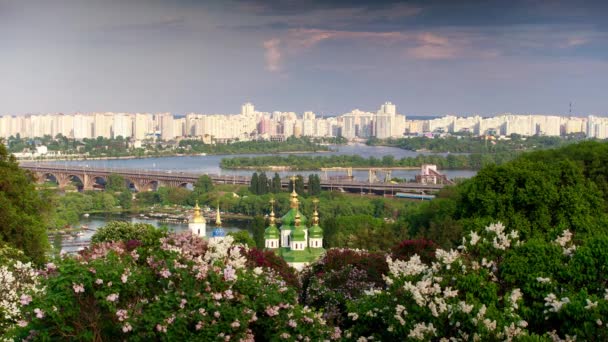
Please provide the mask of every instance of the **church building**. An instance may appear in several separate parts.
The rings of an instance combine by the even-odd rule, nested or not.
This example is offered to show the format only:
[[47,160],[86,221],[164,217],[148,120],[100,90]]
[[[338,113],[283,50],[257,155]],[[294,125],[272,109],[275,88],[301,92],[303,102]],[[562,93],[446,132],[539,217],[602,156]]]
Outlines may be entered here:
[[315,206],[311,226],[307,226],[307,219],[299,210],[299,205],[298,196],[294,189],[290,197],[290,209],[281,219],[281,227],[277,228],[274,210],[274,200],[271,200],[270,224],[265,231],[265,249],[273,251],[279,255],[291,266],[298,270],[302,270],[306,266],[320,258],[324,254],[323,241],[323,231],[319,224],[319,218],[317,208],[318,199],[313,201]]
[[[202,214],[199,206],[197,201],[195,206],[193,215],[188,224],[189,229],[193,235],[201,237],[206,237],[206,221]],[[215,227],[212,232],[210,239],[223,239],[226,235],[225,231],[222,227],[222,223],[220,214],[219,203],[218,204],[216,215]]]

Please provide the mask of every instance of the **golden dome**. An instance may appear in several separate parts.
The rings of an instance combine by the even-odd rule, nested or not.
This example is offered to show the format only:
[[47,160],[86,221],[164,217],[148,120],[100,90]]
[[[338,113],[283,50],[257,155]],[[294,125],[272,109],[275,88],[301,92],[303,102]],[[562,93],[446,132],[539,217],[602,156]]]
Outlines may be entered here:
[[220,210],[219,203],[218,204],[216,216],[216,220],[215,223],[217,227],[221,227],[222,223],[220,214]]
[[191,221],[189,222],[194,223],[206,223],[206,221],[204,217],[202,216],[200,208],[198,204],[198,201],[196,201],[196,204],[194,208],[194,213]]
[[293,188],[293,190],[290,196],[290,208],[297,209],[299,205],[298,195],[295,190],[296,178],[297,177],[293,176],[291,177]]

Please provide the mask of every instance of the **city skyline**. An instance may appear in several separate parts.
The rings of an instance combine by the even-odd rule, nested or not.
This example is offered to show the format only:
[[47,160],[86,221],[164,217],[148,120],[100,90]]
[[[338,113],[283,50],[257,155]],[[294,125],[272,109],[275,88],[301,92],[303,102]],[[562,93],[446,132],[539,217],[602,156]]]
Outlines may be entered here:
[[506,3],[502,1],[299,1],[148,1],[132,0],[118,1],[34,0],[30,1],[0,0],[0,36],[3,46],[0,56],[1,93],[0,114],[100,112],[167,112],[184,114],[192,112],[227,113],[245,99],[261,107],[302,112],[310,110],[321,115],[346,113],[352,99],[357,99],[357,107],[370,109],[387,100],[399,103],[403,114],[440,116],[449,114],[490,116],[504,112],[569,114],[569,103],[573,102],[573,113],[604,115],[608,112],[608,101],[603,91],[604,75],[608,74],[608,25],[603,17],[608,9],[608,3],[601,1],[519,0]]
[[191,113],[184,116],[176,116],[171,113],[114,113],[110,112],[65,114],[49,114],[18,116],[0,116],[0,137],[16,136],[34,138],[49,135],[53,138],[59,134],[69,138],[80,139],[101,137],[108,138],[132,138],[137,141],[150,138],[166,141],[187,138],[199,139],[208,144],[237,141],[260,140],[281,141],[290,137],[312,137],[325,138],[342,137],[349,140],[374,138],[381,139],[420,136],[432,137],[446,133],[460,133],[476,135],[508,136],[515,134],[526,136],[543,135],[552,136],[583,135],[590,138],[608,139],[608,117],[589,116],[539,115],[524,115],[505,113],[493,117],[448,115],[441,117],[407,119],[406,115],[399,114],[396,105],[390,102],[383,103],[376,112],[363,111],[356,109],[335,117],[318,117],[314,112],[308,111],[299,115],[294,112],[264,112],[256,110],[252,103],[247,102],[242,105],[240,114],[232,115]]

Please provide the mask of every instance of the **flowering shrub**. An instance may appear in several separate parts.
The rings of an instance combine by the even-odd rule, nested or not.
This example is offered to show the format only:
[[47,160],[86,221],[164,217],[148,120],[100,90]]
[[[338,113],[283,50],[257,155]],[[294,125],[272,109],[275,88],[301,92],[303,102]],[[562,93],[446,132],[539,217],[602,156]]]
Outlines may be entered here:
[[108,242],[94,245],[76,257],[65,257],[57,261],[57,268],[44,274],[45,291],[32,295],[32,299],[20,307],[25,321],[13,333],[18,338],[93,340],[133,339],[138,340],[234,340],[253,341],[253,339],[268,340],[284,338],[290,340],[306,336],[310,341],[340,336],[326,325],[320,314],[297,304],[297,292],[280,278],[259,268],[249,268],[238,246],[233,246],[231,236],[219,241],[206,241],[187,233],[169,235],[159,241],[160,248],[140,246],[130,250],[125,242]]
[[32,267],[31,263],[25,263],[21,261],[27,259],[21,251],[8,246],[0,246],[0,336],[5,335],[9,329],[13,328],[17,324],[22,324],[22,318],[20,308],[23,305],[31,301],[31,295],[37,291],[38,279],[37,273]]
[[259,267],[265,268],[266,271],[274,271],[289,285],[299,290],[301,287],[300,280],[295,269],[289,266],[285,261],[285,260],[272,251],[266,251],[255,248],[247,249],[244,248],[240,250],[246,258],[248,266],[252,268]]
[[[604,320],[608,313],[607,272],[591,274],[590,266],[595,263],[601,271],[608,268],[608,249],[608,239],[604,237],[595,242],[588,242],[587,246],[573,247],[570,234],[566,232],[553,242],[545,244],[540,241],[548,255],[531,254],[537,241],[521,243],[516,231],[507,232],[501,223],[490,225],[479,232],[471,232],[457,250],[445,251],[438,248],[432,261],[425,264],[417,254],[406,260],[397,260],[387,257],[389,271],[385,278],[387,289],[374,291],[348,304],[348,316],[353,323],[345,332],[346,338],[364,340],[436,340],[440,339],[467,340],[513,340],[529,335],[540,335],[553,340],[578,338],[605,341],[608,337]],[[567,275],[573,276],[573,265],[578,258],[585,260],[587,268],[582,279],[566,279]],[[540,263],[538,272],[532,257],[539,257]],[[564,277],[555,282],[554,276]],[[578,263],[575,269],[580,269],[582,265]],[[592,285],[586,288],[583,284]]]
[[303,287],[301,299],[303,303],[323,310],[325,319],[337,325],[346,323],[346,306],[347,302],[360,297],[367,291],[385,287],[382,275],[388,271],[384,254],[364,251],[345,249],[329,249],[322,258],[303,272],[302,277]]

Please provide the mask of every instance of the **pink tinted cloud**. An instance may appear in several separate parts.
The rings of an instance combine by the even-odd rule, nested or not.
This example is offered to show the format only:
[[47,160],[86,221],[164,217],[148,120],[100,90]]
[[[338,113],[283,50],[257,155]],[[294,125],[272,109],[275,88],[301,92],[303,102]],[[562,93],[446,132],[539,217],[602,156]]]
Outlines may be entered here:
[[574,47],[586,44],[590,41],[590,39],[586,37],[578,36],[580,37],[571,37],[561,44],[560,45],[561,48],[567,48]]
[[324,30],[320,29],[293,29],[288,32],[287,36],[288,43],[291,47],[298,48],[310,48],[319,43],[326,40],[338,40],[342,39],[357,40],[366,39],[364,40],[389,41],[394,41],[406,39],[407,35],[401,32],[378,32],[356,31]]
[[277,72],[281,70],[282,54],[280,48],[281,40],[277,38],[273,38],[263,42],[263,46],[265,50],[266,69],[272,72]]
[[454,47],[437,45],[429,44],[408,48],[407,51],[407,55],[414,58],[419,59],[430,60],[449,59],[454,58],[458,56],[460,51]]

